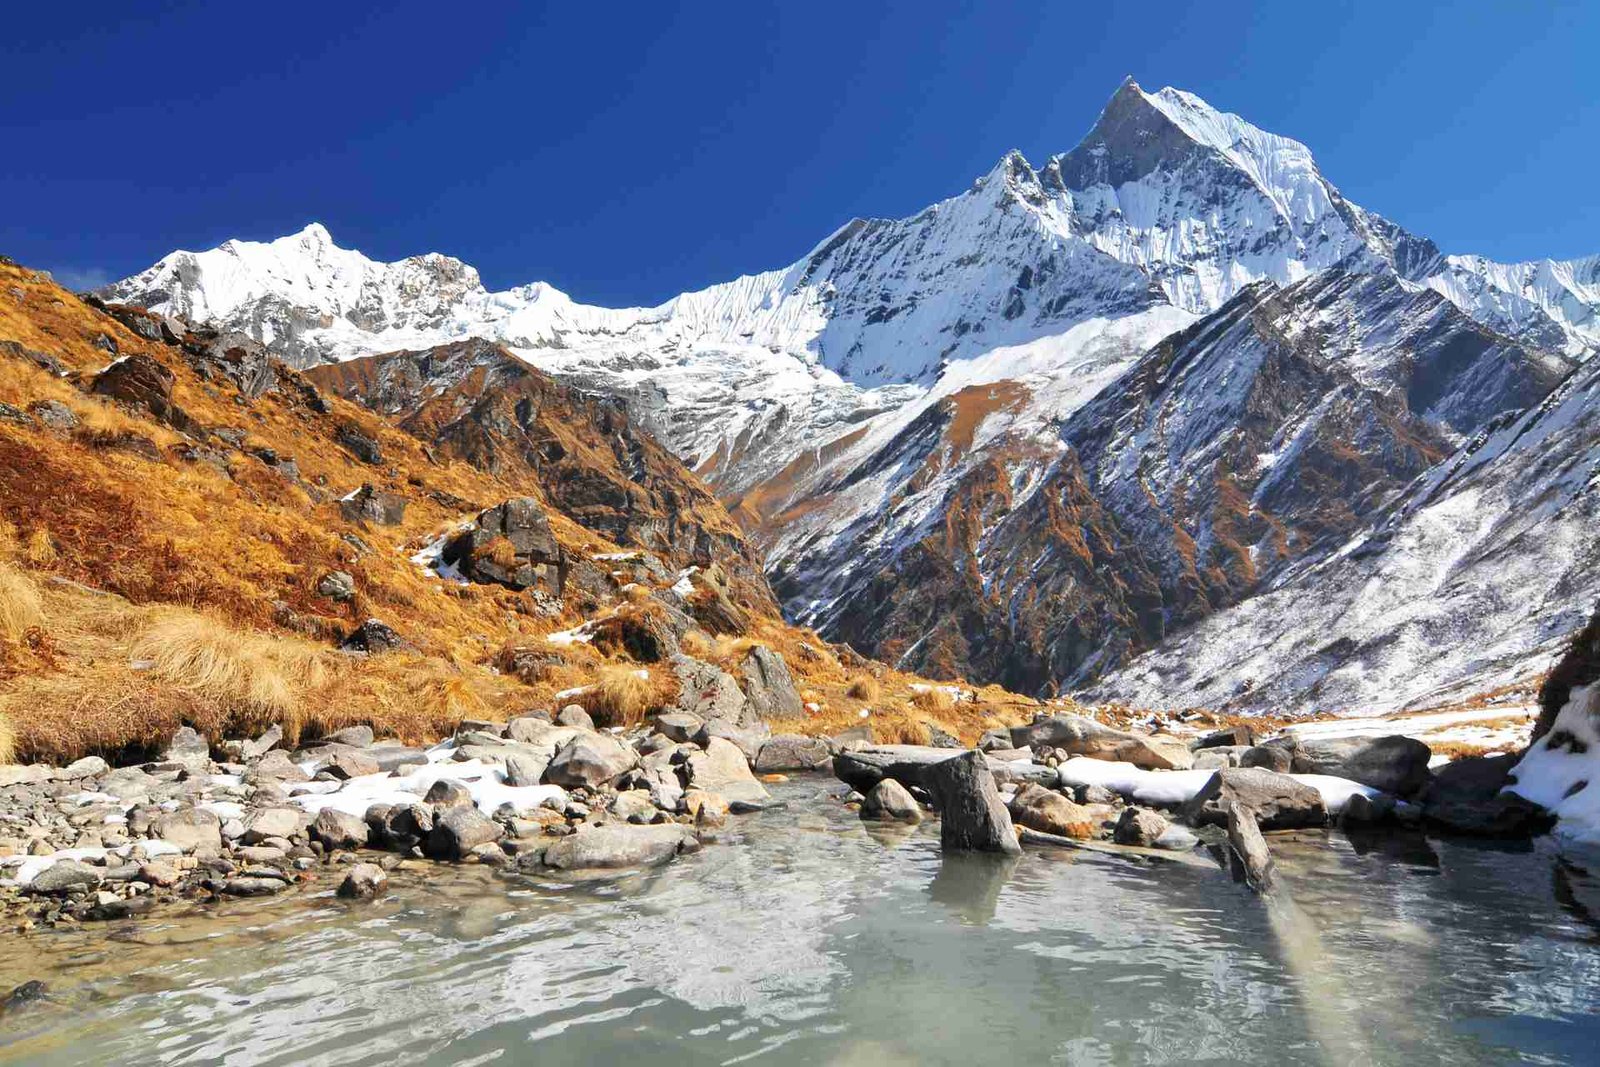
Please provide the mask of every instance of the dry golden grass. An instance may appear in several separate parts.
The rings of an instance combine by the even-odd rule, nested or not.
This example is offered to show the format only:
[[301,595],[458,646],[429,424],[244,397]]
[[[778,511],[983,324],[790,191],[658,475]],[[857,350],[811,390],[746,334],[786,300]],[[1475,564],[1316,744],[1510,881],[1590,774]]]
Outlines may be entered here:
[[14,763],[15,755],[15,733],[8,716],[0,712],[0,764]]
[[324,685],[328,678],[325,649],[301,640],[235,630],[210,618],[175,610],[151,625],[133,644],[129,653],[135,661],[148,662],[153,676],[245,717],[280,722],[293,716],[303,691]]
[[641,676],[636,669],[622,666],[608,666],[600,669],[597,679],[588,691],[582,694],[580,701],[598,726],[631,726],[641,722],[652,706],[654,693],[650,678]]
[[932,714],[947,714],[954,709],[956,702],[951,694],[943,687],[934,686],[914,692],[911,700],[912,705],[922,711]]
[[710,657],[715,646],[711,638],[703,630],[693,629],[684,634],[679,641],[680,648],[686,655],[703,660]]
[[846,691],[846,695],[856,700],[871,702],[880,699],[881,688],[876,679],[868,675],[862,675],[856,677],[850,682]]
[[59,555],[47,531],[43,527],[34,529],[22,550],[23,558],[34,567],[48,569],[57,562]]
[[32,628],[43,626],[45,619],[41,596],[33,581],[9,563],[0,562],[0,639],[19,641]]

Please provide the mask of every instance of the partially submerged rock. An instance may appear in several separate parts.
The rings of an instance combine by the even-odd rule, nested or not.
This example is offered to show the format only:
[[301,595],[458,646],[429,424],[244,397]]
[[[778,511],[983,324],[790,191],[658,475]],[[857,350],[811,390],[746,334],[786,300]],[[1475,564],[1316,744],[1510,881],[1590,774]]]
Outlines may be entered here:
[[1010,803],[1009,810],[1015,823],[1041,832],[1074,839],[1085,840],[1097,836],[1097,821],[1091,811],[1053,790],[1031,783],[1019,789]]
[[1186,769],[1192,766],[1193,756],[1187,745],[1174,738],[1132,733],[1115,729],[1082,716],[1062,714],[1039,719],[1034,722],[1011,730],[1012,744],[1017,747],[1060,749],[1069,756],[1078,756],[1129,763],[1145,769],[1163,770]]
[[860,813],[863,819],[918,823],[924,818],[921,807],[907,789],[895,780],[887,778],[881,781],[866,794]]
[[1009,814],[1000,796],[983,754],[973,751],[967,751],[927,766],[922,776],[922,784],[932,796],[941,818],[941,845],[944,849],[1019,853],[1021,849]]
[[1328,820],[1328,811],[1321,794],[1316,788],[1284,775],[1258,768],[1229,768],[1218,770],[1184,808],[1185,817],[1192,823],[1224,824],[1230,807],[1251,813],[1261,829],[1289,829],[1325,826]]
[[602,826],[591,826],[556,841],[544,851],[543,861],[546,866],[562,870],[609,869],[649,866],[664,863],[684,851],[691,851],[699,845],[692,832],[686,827],[673,823],[645,826],[612,823]]

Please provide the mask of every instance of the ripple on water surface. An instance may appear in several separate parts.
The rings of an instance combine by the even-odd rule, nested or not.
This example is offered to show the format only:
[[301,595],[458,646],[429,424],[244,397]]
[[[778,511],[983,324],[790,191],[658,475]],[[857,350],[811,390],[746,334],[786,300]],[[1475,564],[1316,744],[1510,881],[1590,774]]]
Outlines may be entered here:
[[10,941],[0,980],[46,979],[56,1001],[0,1022],[0,1061],[48,1064],[391,1064],[818,1063],[855,1064],[1012,1062],[1115,1063],[1587,1063],[1600,1037],[1600,945],[1590,909],[1600,902],[1591,876],[1542,847],[1519,854],[1410,837],[1352,840],[1336,833],[1274,844],[1291,901],[1269,909],[1211,864],[1146,863],[1082,852],[1036,852],[1017,860],[940,856],[936,828],[865,827],[806,781],[779,787],[792,806],[734,822],[723,843],[657,871],[577,886],[501,879],[481,869],[422,870],[375,904],[355,906],[329,898],[236,903],[214,911]]

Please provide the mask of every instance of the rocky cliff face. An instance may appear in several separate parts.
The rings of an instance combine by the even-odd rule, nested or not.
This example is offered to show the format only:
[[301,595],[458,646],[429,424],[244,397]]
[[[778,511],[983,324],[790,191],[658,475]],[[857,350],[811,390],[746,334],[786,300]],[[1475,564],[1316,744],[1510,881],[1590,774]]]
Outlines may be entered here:
[[[309,362],[485,337],[564,382],[627,401],[629,418],[696,470],[753,534],[789,615],[910,665],[1042,688],[1085,683],[1218,610],[1320,565],[1500,414],[1537,404],[1600,340],[1595,261],[1509,265],[1453,255],[1346,199],[1319,170],[1308,148],[1172,88],[1151,94],[1128,81],[1079,146],[1036,167],[1014,152],[965,192],[902,220],[852,220],[789,268],[746,276],[645,309],[589,308],[540,283],[490,294],[460,261],[432,255],[383,265],[334,246],[321,226],[268,244],[233,242],[206,253],[177,253],[109,290],[117,298],[200,316],[280,342]],[[478,463],[520,454],[518,411],[492,403],[509,370],[467,390],[488,409],[465,426],[420,410],[435,377],[452,412],[464,402],[455,360],[412,361],[404,401],[361,390]]]
[[737,580],[739,600],[764,612],[777,612],[756,557],[737,525],[707,487],[650,436],[634,427],[623,402],[561,385],[491,342],[472,340],[418,352],[390,353],[311,369],[306,376],[321,387],[384,414],[404,430],[447,455],[458,458],[513,484],[526,479],[538,485],[548,500],[581,525],[622,544],[651,550],[681,568],[721,563]]

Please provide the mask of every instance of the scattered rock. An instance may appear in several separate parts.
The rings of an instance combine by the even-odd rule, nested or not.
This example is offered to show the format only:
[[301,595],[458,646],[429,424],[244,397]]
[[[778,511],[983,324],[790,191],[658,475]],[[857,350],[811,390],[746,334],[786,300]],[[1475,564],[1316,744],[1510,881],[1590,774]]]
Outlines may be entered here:
[[162,754],[161,762],[179,764],[191,770],[205,770],[210,764],[209,746],[205,738],[192,728],[184,725],[176,732]]
[[1156,847],[1156,843],[1172,826],[1163,815],[1151,810],[1137,807],[1128,807],[1123,810],[1113,830],[1113,839],[1116,844],[1144,847]]
[[387,890],[388,878],[386,872],[376,864],[360,863],[350,867],[336,892],[339,897],[358,900],[369,900]]
[[466,857],[479,845],[497,841],[502,833],[498,823],[479,812],[476,807],[454,807],[444,812],[437,818],[427,839],[426,854],[432,858],[458,861]]
[[747,717],[748,701],[735,679],[722,669],[680,653],[669,660],[681,688],[675,710],[705,720],[723,719],[735,724],[743,724]]
[[867,819],[916,823],[922,821],[923,815],[921,807],[907,789],[894,779],[886,778],[871,788],[861,805],[861,817]]
[[316,588],[319,595],[341,603],[353,600],[356,592],[355,580],[348,572],[334,571],[324,575],[319,579]]
[[29,886],[31,890],[38,893],[61,894],[72,890],[93,888],[102,882],[102,872],[96,868],[72,859],[62,859],[56,861],[35,876]]
[[941,816],[941,846],[947,850],[967,850],[1018,853],[1021,849],[1008,812],[1000,797],[983,754],[970,750],[952,758],[948,756],[926,768],[922,775],[922,783],[932,796]]
[[154,823],[155,836],[177,846],[187,853],[196,853],[207,855],[219,853],[222,847],[221,822],[217,815],[208,810],[190,807],[164,814]]
[[767,799],[769,794],[752,773],[744,753],[730,741],[719,737],[708,738],[703,751],[691,753],[686,762],[686,784],[690,787],[719,793],[732,800],[759,801]]
[[583,787],[594,788],[610,783],[636,765],[637,758],[633,751],[606,734],[586,733],[573,738],[556,751],[543,776],[547,782],[569,788]]
[[816,770],[830,766],[832,753],[826,739],[793,734],[787,735],[776,735],[763,742],[754,761],[754,769],[761,773]]
[[341,649],[352,652],[360,652],[372,655],[377,655],[400,650],[409,647],[408,643],[390,626],[377,619],[368,619],[348,635],[341,644]]
[[1238,808],[1253,815],[1253,824],[1264,830],[1288,829],[1325,826],[1328,814],[1320,793],[1316,788],[1283,775],[1260,768],[1229,768],[1219,770],[1184,808],[1184,815],[1192,823],[1226,823],[1228,807]]
[[470,791],[463,783],[448,779],[438,779],[430,786],[424,797],[424,803],[431,805],[436,809],[452,809],[470,807],[474,804]]
[[368,483],[339,501],[341,514],[346,521],[386,526],[394,526],[403,524],[407,502],[403,497],[377,490]]
[[329,850],[354,850],[367,846],[370,831],[364,818],[328,807],[321,810],[311,824],[310,834],[313,839],[319,841]]
[[1068,755],[1124,762],[1146,769],[1160,770],[1187,769],[1192,766],[1193,756],[1187,746],[1173,738],[1135,734],[1114,729],[1082,716],[1062,714],[1043,718],[1030,724],[1013,728],[1011,734],[1014,747],[1060,749]]
[[596,726],[592,718],[582,706],[577,704],[569,704],[562,708],[554,720],[557,725],[588,731],[594,731]]
[[1359,737],[1304,741],[1300,742],[1294,756],[1294,771],[1301,773],[1327,774],[1349,779],[1396,796],[1409,797],[1421,791],[1430,778],[1429,764],[1432,754],[1428,745],[1416,739],[1399,735],[1379,737]]
[[1252,809],[1233,803],[1226,803],[1226,824],[1231,853],[1231,863],[1237,876],[1258,893],[1264,893],[1271,889],[1274,879],[1274,869],[1270,854]]
[[681,825],[670,823],[646,826],[614,824],[586,827],[551,844],[545,851],[543,862],[550,867],[563,870],[624,868],[656,865],[670,860],[680,853],[698,847],[692,832]]
[[1053,790],[1031,783],[1019,788],[1010,805],[1010,813],[1015,823],[1041,832],[1079,840],[1089,840],[1097,836],[1096,820],[1092,812]]

